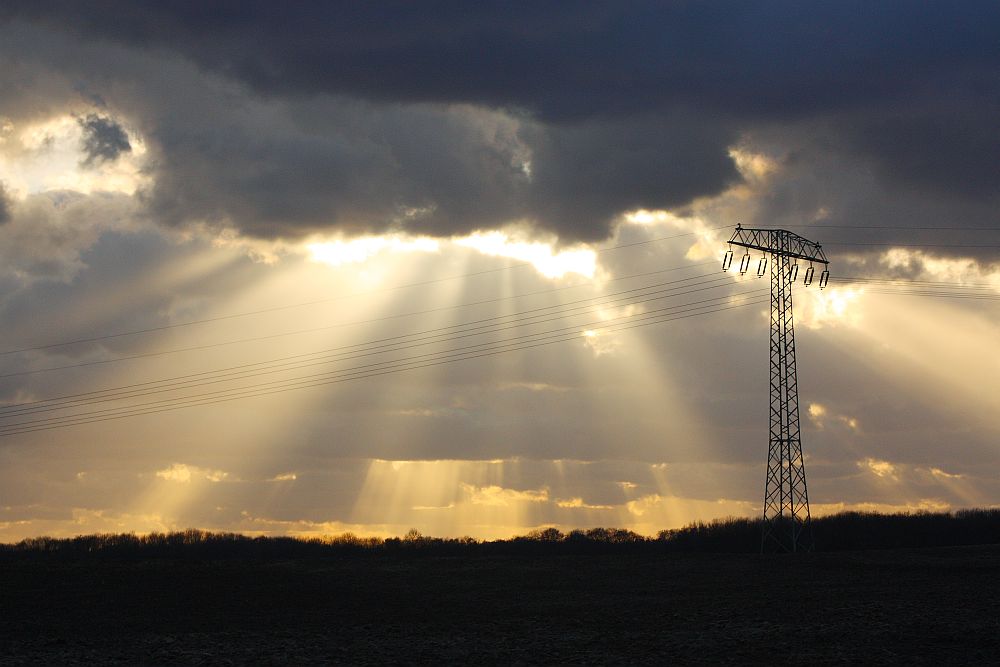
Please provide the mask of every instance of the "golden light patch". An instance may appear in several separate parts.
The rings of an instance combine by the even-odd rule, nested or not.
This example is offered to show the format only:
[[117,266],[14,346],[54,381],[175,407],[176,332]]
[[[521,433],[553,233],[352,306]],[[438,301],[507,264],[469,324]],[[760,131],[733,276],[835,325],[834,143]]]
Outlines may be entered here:
[[677,217],[665,210],[653,210],[640,209],[625,213],[623,217],[625,221],[631,224],[646,226],[646,225],[663,224],[678,221]]
[[737,169],[745,180],[757,183],[763,183],[780,169],[777,161],[767,155],[756,153],[744,148],[730,148],[729,154]]
[[859,326],[861,322],[860,300],[865,288],[829,287],[823,290],[815,289],[800,289],[795,292],[796,302],[795,323],[814,330],[825,327],[838,325]]
[[665,226],[679,231],[685,234],[694,236],[694,242],[690,245],[685,253],[685,259],[692,261],[701,261],[711,258],[718,258],[720,264],[725,247],[725,241],[720,234],[724,233],[719,226],[710,224],[700,216],[678,216],[666,210],[657,210],[637,209],[626,213],[621,217],[626,223],[642,226]]
[[811,514],[815,517],[826,516],[846,512],[865,512],[890,514],[924,512],[948,512],[954,508],[951,504],[938,499],[926,498],[912,502],[896,503],[884,503],[868,502],[848,503],[844,502],[832,503],[810,503]]
[[666,528],[680,527],[693,521],[708,521],[726,516],[747,517],[756,515],[759,510],[758,503],[724,498],[712,500],[684,498],[672,495],[653,493],[625,503],[626,513],[620,518],[618,523],[640,534],[653,535]]
[[585,330],[581,333],[585,345],[591,350],[595,357],[615,354],[620,350],[623,344],[621,340],[614,332],[610,332],[595,330]]
[[932,475],[936,478],[948,480],[957,480],[966,478],[966,475],[962,474],[956,474],[948,473],[940,469],[941,468],[932,467],[928,469]]
[[721,262],[720,249],[721,245],[715,238],[700,238],[689,247],[685,254],[685,259],[692,261],[703,261],[718,256]]
[[551,244],[535,241],[516,241],[503,231],[489,231],[487,232],[476,232],[468,236],[452,239],[456,245],[471,248],[485,255],[492,256],[507,257],[532,264],[537,271],[548,278],[560,278],[571,272],[588,278],[594,278],[597,271],[596,252],[588,248],[566,249],[555,253]]
[[412,253],[416,252],[431,253],[438,252],[440,248],[438,241],[425,237],[410,237],[395,235],[369,236],[345,240],[341,239],[311,242],[306,245],[311,260],[336,267],[342,265],[363,263],[376,256],[385,253]]
[[628,513],[637,517],[642,517],[651,509],[661,504],[665,499],[658,494],[651,494],[635,500],[628,501],[625,505]]
[[825,422],[827,414],[827,408],[821,404],[815,403],[810,403],[807,413],[811,422],[813,423],[816,428],[821,430],[825,428]]
[[69,511],[69,518],[62,519],[48,519],[44,518],[7,522],[0,522],[0,542],[14,542],[29,537],[44,535],[55,538],[67,538],[87,534],[130,533],[142,535],[154,532],[166,532],[184,528],[157,513],[140,513],[116,512],[109,510],[72,507]]
[[549,497],[547,489],[533,490],[517,490],[494,485],[479,487],[461,482],[460,487],[467,496],[471,504],[500,507],[505,507],[517,502],[530,502],[535,503],[548,501]]
[[599,510],[609,510],[614,508],[610,505],[596,505],[586,503],[580,496],[568,499],[560,500],[556,500],[556,505],[561,508],[573,508]]
[[820,430],[824,429],[829,423],[840,424],[853,431],[859,431],[860,427],[857,419],[848,415],[838,414],[832,414],[826,406],[818,403],[810,403],[807,410],[810,421]]
[[248,535],[285,535],[302,538],[320,539],[328,542],[333,535],[339,539],[350,539],[354,536],[386,538],[402,535],[398,526],[374,524],[362,525],[339,521],[312,521],[304,519],[292,520],[284,520],[258,516],[243,510],[237,529],[242,533]]
[[155,476],[166,481],[182,483],[189,483],[194,480],[206,480],[212,482],[219,482],[229,478],[229,473],[219,470],[213,470],[201,468],[180,463],[176,463],[163,470],[156,471]]
[[875,475],[881,478],[897,479],[897,467],[890,462],[871,458],[870,457],[858,462],[858,466],[869,471]]

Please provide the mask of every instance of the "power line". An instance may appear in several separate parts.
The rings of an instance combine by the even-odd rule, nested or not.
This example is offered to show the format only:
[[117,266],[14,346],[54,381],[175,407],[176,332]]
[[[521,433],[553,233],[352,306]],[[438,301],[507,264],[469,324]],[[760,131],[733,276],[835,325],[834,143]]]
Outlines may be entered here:
[[[0,379],[56,371],[115,363],[137,359],[157,357],[173,354],[211,349],[226,346],[254,342],[366,324],[386,321],[488,304],[568,290],[590,285],[590,283],[579,284],[472,302],[362,320],[357,320],[319,327],[289,331],[273,334],[171,349],[146,352],[105,359],[0,374]],[[674,267],[610,279],[606,282],[613,282],[681,270],[687,270],[708,265],[716,262],[703,262],[698,264]]]
[[941,281],[929,281],[901,279],[870,278],[853,276],[832,278],[836,283],[853,284],[860,284],[866,293],[875,294],[930,297],[939,298],[985,300],[1000,300],[1000,294],[996,286],[983,283],[960,283]]
[[[574,311],[610,305],[619,302],[642,297],[643,300],[631,303],[642,303],[667,298],[663,293],[680,290],[680,287],[651,292],[649,290],[667,285],[696,281],[684,287],[691,288],[697,285],[709,285],[695,289],[689,289],[670,296],[677,296],[719,287],[727,279],[721,278],[701,280],[710,274],[703,274],[677,280],[640,287],[604,295],[507,314],[439,328],[308,353],[236,366],[119,387],[80,393],[5,406],[0,409],[0,419],[46,412],[71,410],[85,405],[189,390],[197,387],[226,382],[236,382],[277,373],[285,373],[310,367],[369,356],[390,353],[428,345],[454,342],[462,338],[490,335],[525,326],[533,326],[566,318],[579,316],[583,313],[569,314]],[[358,379],[395,371],[383,368],[410,370],[408,365],[421,364],[413,367],[426,367],[427,358],[434,360],[430,365],[501,353],[535,346],[532,341],[567,335],[566,331],[571,330],[575,332],[568,340],[577,338],[579,326],[588,326],[596,331],[619,325],[592,323],[588,325],[581,325],[520,336],[499,341],[492,341],[458,348],[373,363],[335,372],[326,372],[204,393],[158,400],[131,406],[122,406],[25,422],[15,422],[0,426],[0,435],[13,435],[24,431],[18,429],[42,430],[47,426],[53,428],[80,423],[92,423],[78,421],[106,413],[117,414],[122,411],[131,411],[137,414],[147,414],[143,410],[152,409],[156,412],[183,407],[188,403],[198,405],[249,397],[255,392],[263,391],[262,395],[318,385],[309,383],[329,384],[334,381],[346,381],[343,379],[329,380],[344,374],[351,376],[345,379]],[[894,294],[948,298],[978,298],[991,299],[1000,298],[994,295],[980,293],[981,290],[991,289],[991,286],[914,280],[908,281],[859,277],[844,277],[834,279],[840,282],[864,282],[873,284],[876,288],[867,288],[870,292],[880,294]],[[387,320],[449,310],[576,288],[587,284],[580,284],[486,300],[353,322],[340,323],[330,326],[225,342],[172,350],[146,353],[113,359],[4,375],[0,378],[90,365],[98,363],[109,363],[134,358],[173,353],[267,339],[353,325]],[[102,337],[3,352],[0,355],[24,351],[45,349],[58,346],[135,334],[269,312],[380,292],[411,287],[530,265],[530,262],[506,267],[406,285],[402,285],[366,293],[336,297],[315,301],[184,323],[146,330],[107,335]],[[644,319],[666,318],[666,312],[682,307],[696,306],[688,310],[709,309],[719,305],[711,302],[729,297],[717,297],[657,310],[642,314]],[[601,252],[695,234],[695,232],[664,237],[602,249]],[[711,264],[706,263],[684,267],[677,267],[612,279],[622,280]],[[501,327],[494,324],[481,324],[487,322],[497,322],[512,319],[514,323]],[[707,310],[682,317],[666,319],[680,319],[719,310]],[[549,315],[549,311],[562,313],[548,319],[538,319]],[[319,355],[324,355],[328,360],[305,362],[309,358],[324,358]],[[947,291],[956,289],[971,290],[972,294]],[[185,403],[175,408],[167,407],[179,401]],[[907,289],[889,289],[908,285],[914,286]],[[611,321],[616,322],[634,316],[625,316]],[[940,247],[985,247],[981,246],[945,246]],[[878,245],[874,244],[844,244],[839,245]],[[570,309],[574,304],[587,303]],[[451,333],[436,333],[450,330]],[[131,412],[121,417],[132,416]],[[331,361],[330,357],[341,357]],[[463,357],[472,353],[476,356]],[[900,282],[907,283],[903,285],[894,284]],[[424,338],[414,338],[423,334]],[[484,350],[493,351],[482,354]],[[454,359],[446,357],[462,357]]]
[[873,289],[867,289],[866,293],[872,294],[906,296],[915,296],[937,298],[993,301],[1000,300],[1000,295],[974,294],[967,294],[943,292],[907,290],[890,290],[875,288]]
[[930,281],[901,278],[884,278],[849,276],[832,276],[831,281],[844,282],[879,283],[909,285],[922,285],[984,290],[986,289],[995,290],[1000,289],[1000,284],[996,285],[985,283],[973,283],[942,281]]
[[[47,344],[0,351],[0,356],[4,356],[31,351],[36,351],[156,332],[172,329],[239,318],[355,298],[455,280],[531,266],[532,262],[524,262],[515,264],[458,275],[405,284],[363,292],[292,304],[283,305],[262,309],[147,328],[114,333]],[[595,250],[597,254],[695,235],[701,232],[689,232],[680,234],[649,239]],[[709,232],[730,227],[733,225],[725,225],[704,230]]]
[[[644,301],[653,300],[659,294],[680,289],[674,288],[657,292],[647,292],[653,288],[692,281],[707,277],[709,273],[641,287],[600,296],[511,313],[505,315],[431,329],[352,345],[325,349],[308,353],[294,355],[207,371],[146,382],[99,390],[18,403],[0,407],[0,416],[52,410],[59,409],[53,406],[101,402],[126,395],[131,388],[133,394],[140,390],[158,389],[166,392],[166,387],[190,385],[198,379],[207,377],[244,379],[251,369],[256,368],[255,376],[265,369],[267,374],[331,362],[319,362],[303,364],[290,368],[291,364],[308,358],[321,358],[342,357],[347,354],[344,350],[372,347],[377,343],[400,340],[411,338],[411,342],[425,340],[436,342],[434,338],[440,338],[445,335],[436,332],[455,331],[485,322],[504,320],[524,321],[540,316],[530,314],[562,310],[566,317],[568,312],[586,307],[597,307],[610,304],[622,299],[612,299],[625,294],[633,294],[628,299],[640,296],[646,297]],[[868,289],[873,293],[914,295],[919,296],[932,296],[946,298],[972,298],[968,295],[956,294],[948,292],[912,291],[879,291]],[[537,294],[558,291],[572,287],[566,287],[477,302],[472,304],[488,303]],[[887,282],[887,279],[865,278],[854,276],[850,277],[836,278],[843,281],[854,281]],[[687,267],[676,267],[669,269],[621,277],[615,280],[632,278],[681,269]],[[687,285],[688,288],[704,284],[724,282],[725,278],[703,280]],[[378,321],[392,318],[437,311],[442,309],[429,310],[366,321]],[[906,282],[918,284],[957,286],[955,283],[936,283],[929,281],[913,281]],[[678,296],[702,290],[687,289],[673,295]],[[207,382],[199,382],[200,385],[225,381],[220,379],[214,379]],[[589,303],[589,306],[569,307],[581,303]],[[455,308],[471,304],[461,304],[447,309]],[[54,368],[37,371],[50,370],[58,370]],[[422,338],[413,338],[417,336],[425,336]],[[344,326],[353,323],[343,323]],[[259,339],[272,338],[268,336]],[[82,364],[69,366],[76,367]]]
[[[506,341],[500,341],[491,348],[470,353],[448,353],[443,356],[422,362],[404,359],[390,362],[398,365],[367,372],[349,372],[346,376],[332,377],[319,381],[298,384],[259,391],[253,388],[244,388],[226,396],[209,398],[191,397],[176,399],[182,401],[145,409],[122,408],[123,412],[97,417],[92,413],[42,420],[33,424],[9,425],[0,428],[0,437],[147,415],[287,392],[373,377],[473,359],[486,357],[580,339],[579,331],[571,335],[556,334],[513,345]],[[591,330],[605,330],[610,333],[648,326],[755,305],[766,303],[766,298],[734,305],[714,308],[702,307],[683,315],[670,316],[660,315],[644,318],[640,321],[623,325],[611,325],[604,323],[593,326]]]
[[[103,402],[126,396],[145,395],[228,381],[232,381],[363,357],[489,334],[526,326],[533,326],[585,314],[572,312],[612,305],[619,307],[678,297],[725,286],[726,278],[721,277],[664,290],[646,291],[658,285],[625,291],[630,292],[645,291],[601,302],[574,306],[574,302],[539,308],[442,327],[268,360],[146,382],[8,405],[0,408],[0,417],[61,409],[57,406]],[[498,325],[505,320],[513,321],[503,326]]]
[[[438,363],[445,363],[440,360],[443,358],[456,356],[453,351],[438,352],[440,353],[420,355],[408,359],[404,358],[376,364],[370,364],[365,366],[347,370],[346,374],[353,377],[348,377],[345,379],[360,379],[360,377],[370,377],[374,375],[383,375],[391,371],[394,367],[389,371],[381,369],[376,372],[361,371],[357,368],[369,368],[375,366],[384,366],[393,364],[397,364],[401,369],[403,365],[414,363],[416,359],[423,357],[437,357],[437,361],[431,364],[421,363],[421,365],[414,367],[425,367],[428,365],[438,365]],[[474,346],[468,346],[465,351],[458,354],[469,354],[469,350],[475,352],[474,356],[466,357],[461,358],[477,358],[483,356],[491,356],[491,354],[484,354],[483,349],[475,350],[471,348],[482,348],[489,350],[511,351],[517,349],[526,349],[529,347],[538,347],[536,343],[528,344],[523,343],[511,346],[510,341],[515,339],[509,339],[505,341],[496,341],[493,343],[479,344]],[[260,395],[275,393],[281,391],[302,388],[309,386],[319,386],[325,384],[330,384],[329,378],[333,377],[338,379],[333,381],[341,381],[345,378],[340,377],[335,374],[321,374],[327,379],[317,383],[313,382],[304,384],[301,380],[294,381],[290,387],[286,381],[280,390],[270,390],[260,393]],[[736,306],[713,309],[706,310],[707,306],[700,306],[696,308],[687,311],[699,311],[689,315],[674,317],[667,317],[665,320],[663,315],[648,316],[642,319],[656,319],[655,323],[677,319],[683,319],[687,317],[710,312],[717,312],[721,310],[726,310],[745,305],[751,305],[751,303],[745,303],[740,306]],[[208,398],[225,392],[210,392],[212,393],[199,396],[177,397],[168,401],[162,401],[156,402],[158,405],[178,401],[189,402],[195,400],[200,401],[207,400],[210,402],[220,402],[224,399]],[[46,420],[37,420],[37,422],[41,422],[64,421],[70,419],[84,418],[100,412],[108,412],[108,410],[94,411],[88,414],[73,415],[62,417],[50,418]],[[265,385],[258,385],[255,387],[247,387],[230,390],[229,394],[237,393],[242,394],[235,398],[249,397],[241,395],[249,391],[252,392],[263,386],[278,384],[283,383],[268,383]],[[607,324],[606,323],[593,326],[593,330],[607,329],[613,331],[622,330],[630,328],[634,328],[634,326],[622,326]],[[543,332],[540,334],[535,334],[531,336],[523,336],[517,338],[533,338],[537,340],[547,340],[565,334],[546,335],[554,332]],[[580,332],[576,331],[577,327],[569,327],[575,332],[567,337],[559,340],[571,340],[578,339]],[[126,407],[121,409],[128,410],[136,410],[137,405],[130,408]],[[6,428],[12,428],[22,424],[9,424]],[[626,319],[637,316],[632,315],[616,319]],[[408,366],[402,370],[409,370]],[[763,301],[759,301],[754,303],[763,303]],[[493,344],[493,348],[487,347]],[[452,360],[462,360],[457,358]],[[342,370],[341,375],[345,374]]]
[[[791,228],[807,228],[812,230],[833,229],[850,229],[924,231],[981,231],[996,232],[1000,230],[988,228],[972,227],[944,227],[932,226],[920,227],[898,226],[884,226],[872,225],[868,226],[848,225],[816,225],[792,224],[784,226]],[[954,244],[932,243],[904,243],[875,241],[870,242],[826,241],[821,246],[854,246],[936,248],[982,248],[993,249],[1000,248],[1000,244]],[[763,228],[772,231],[781,231],[777,228]]]
[[910,243],[868,242],[825,242],[823,246],[874,246],[893,247],[916,248],[976,248],[995,249],[1000,248],[1000,244],[993,245],[989,244],[936,244],[926,243],[922,244]]
[[893,230],[916,231],[975,231],[998,232],[1000,229],[983,227],[960,227],[938,226],[913,226],[871,225],[834,225],[818,224],[814,225],[800,224],[784,225],[791,228],[807,228],[813,230],[834,229]]

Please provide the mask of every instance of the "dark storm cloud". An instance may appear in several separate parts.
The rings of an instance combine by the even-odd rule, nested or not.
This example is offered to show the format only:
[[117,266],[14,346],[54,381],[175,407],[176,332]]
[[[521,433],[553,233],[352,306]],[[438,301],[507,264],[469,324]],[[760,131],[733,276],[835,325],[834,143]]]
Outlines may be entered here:
[[993,2],[883,2],[802,3],[793,1],[732,3],[724,6],[705,3],[493,2],[385,3],[276,3],[127,2],[123,0],[99,3],[55,2],[14,2],[7,11],[74,30],[139,46],[152,45],[185,53],[205,66],[237,76],[264,91],[280,93],[339,93],[396,101],[474,102],[492,106],[519,105],[549,117],[579,117],[668,106],[683,98],[736,112],[791,113],[866,104],[873,99],[915,95],[927,82],[953,89],[975,84],[997,87],[990,71],[1000,53],[993,27],[1000,18],[1000,8]]
[[937,195],[974,198],[996,197],[1000,193],[997,169],[1000,164],[1000,136],[997,121],[1000,116],[1000,98],[991,104],[941,111],[912,114],[907,113],[866,120],[856,126],[848,135],[858,150],[877,159],[881,171],[895,186],[920,190],[928,187]]
[[[1000,22],[1000,5],[991,2],[691,3],[292,3],[109,2],[13,2],[0,15],[47,27],[52,36],[123,47],[152,58],[178,58],[196,65],[203,79],[244,85],[234,97],[185,114],[188,97],[168,97],[138,76],[135,83],[159,106],[145,124],[159,148],[154,189],[146,196],[155,215],[178,224],[193,219],[227,221],[256,237],[295,236],[322,229],[375,231],[393,227],[444,235],[525,218],[569,240],[607,236],[615,216],[628,208],[675,206],[722,191],[737,178],[727,150],[737,138],[767,127],[821,123],[834,133],[833,146],[856,154],[879,175],[888,193],[935,192],[968,209],[1000,200],[1000,172],[995,125],[1000,97],[1000,43],[993,28]],[[476,113],[502,115],[519,122],[499,138],[468,130]],[[359,105],[324,121],[314,115],[347,99]],[[278,108],[277,116],[250,118],[242,111],[253,106]],[[77,78],[115,80],[113,64]],[[451,105],[472,109],[457,121]]]
[[81,163],[85,166],[92,166],[101,162],[111,162],[117,159],[120,155],[131,151],[131,145],[127,135],[122,126],[112,119],[94,114],[90,114],[85,117],[79,118],[78,122],[83,130],[81,148],[85,156]]
[[170,115],[159,122],[155,135],[162,150],[157,181],[148,198],[157,219],[180,223],[188,219],[233,220],[249,235],[289,237],[330,228],[359,232],[398,229],[434,235],[460,234],[521,219],[531,220],[569,240],[606,238],[615,215],[630,208],[680,205],[697,196],[713,194],[739,178],[726,152],[736,132],[718,123],[691,118],[639,118],[548,127],[526,118],[466,108],[413,105],[401,108],[324,101],[298,105],[294,119],[277,120],[272,114],[225,117],[223,109],[194,118]]
[[711,195],[740,179],[727,151],[738,134],[725,124],[678,114],[667,117],[652,116],[615,121],[595,121],[552,126],[530,143],[534,147],[532,209],[563,237],[585,236],[592,240],[608,235],[608,221],[623,211],[638,208],[670,208],[680,206],[699,196]]
[[524,192],[528,182],[516,155],[521,148],[515,124],[499,115],[460,109],[380,107],[341,100],[320,100],[295,106],[258,104],[241,99],[247,113],[227,114],[224,103],[208,97],[198,101],[195,113],[163,113],[152,132],[160,151],[156,183],[147,196],[155,218],[178,224],[190,219],[235,220],[243,231],[256,237],[292,237],[329,228],[359,233],[401,228],[420,233],[446,234],[499,224],[524,214]]
[[[725,210],[714,208],[708,216],[719,223],[742,223],[748,226],[788,228],[820,243],[834,262],[836,276],[882,274],[882,253],[893,244],[913,245],[930,254],[973,258],[985,267],[997,262],[997,207],[1000,197],[976,188],[992,177],[994,168],[986,164],[997,157],[983,155],[978,163],[990,173],[982,174],[973,165],[975,157],[963,159],[955,146],[942,146],[938,156],[925,156],[926,160],[935,160],[941,170],[951,168],[955,173],[942,175],[933,183],[927,178],[905,177],[898,171],[889,170],[883,158],[856,150],[855,134],[861,130],[839,120],[835,123],[811,122],[760,129],[741,148],[773,158],[776,173],[752,184],[753,195],[728,201]],[[891,269],[894,276],[915,278],[922,269],[922,261],[915,260],[909,270],[897,265]],[[945,193],[941,183],[951,179],[953,188]],[[850,253],[853,269],[841,262]],[[933,172],[933,164],[926,164],[927,173]],[[967,172],[966,183],[960,173]]]

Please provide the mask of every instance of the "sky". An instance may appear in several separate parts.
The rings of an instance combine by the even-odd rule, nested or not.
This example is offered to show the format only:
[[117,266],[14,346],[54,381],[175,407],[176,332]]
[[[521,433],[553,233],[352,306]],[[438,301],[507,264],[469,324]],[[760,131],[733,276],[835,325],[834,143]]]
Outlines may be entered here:
[[507,537],[540,528],[619,527],[650,535],[694,521],[761,514],[767,448],[768,287],[766,277],[720,270],[734,226],[785,228],[821,244],[830,262],[830,287],[795,285],[794,302],[803,445],[812,512],[949,510],[1000,505],[1000,218],[1000,6],[993,2],[477,3],[70,2],[12,0],[0,8],[0,538],[201,529],[309,536],[336,534]]

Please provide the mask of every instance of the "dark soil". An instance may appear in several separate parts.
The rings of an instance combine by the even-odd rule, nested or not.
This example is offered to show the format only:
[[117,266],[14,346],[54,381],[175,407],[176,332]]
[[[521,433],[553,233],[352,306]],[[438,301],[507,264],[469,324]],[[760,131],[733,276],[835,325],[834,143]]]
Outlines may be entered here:
[[852,663],[990,664],[1000,655],[1000,546],[778,555],[611,554],[481,557],[374,555],[299,560],[85,559],[21,558],[0,562],[0,664],[195,664],[416,663],[528,664],[537,663]]

